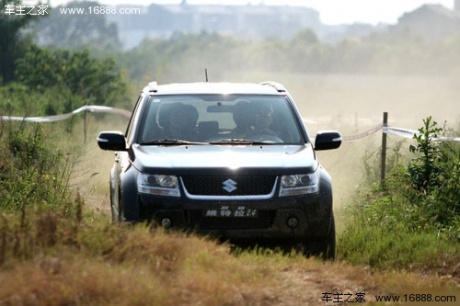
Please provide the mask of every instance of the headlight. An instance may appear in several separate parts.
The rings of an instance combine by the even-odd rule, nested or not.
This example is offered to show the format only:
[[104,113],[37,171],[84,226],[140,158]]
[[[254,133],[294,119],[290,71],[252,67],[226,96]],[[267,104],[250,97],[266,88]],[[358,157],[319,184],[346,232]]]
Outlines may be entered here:
[[304,194],[317,193],[319,190],[319,183],[318,172],[311,174],[303,174],[289,175],[285,175],[281,177],[281,183],[279,197],[287,196],[301,195]]
[[179,186],[177,176],[171,175],[145,174],[139,174],[137,179],[138,187],[138,191],[141,193],[147,194],[167,196],[178,197],[180,196]]

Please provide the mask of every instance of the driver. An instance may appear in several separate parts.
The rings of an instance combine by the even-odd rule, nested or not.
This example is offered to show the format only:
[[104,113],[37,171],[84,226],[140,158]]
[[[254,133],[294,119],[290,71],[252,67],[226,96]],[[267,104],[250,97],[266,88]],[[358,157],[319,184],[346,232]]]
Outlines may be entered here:
[[261,106],[256,108],[255,115],[254,126],[254,130],[253,134],[258,134],[271,135],[275,136],[277,135],[274,131],[270,129],[273,119],[273,114],[270,108],[266,106]]

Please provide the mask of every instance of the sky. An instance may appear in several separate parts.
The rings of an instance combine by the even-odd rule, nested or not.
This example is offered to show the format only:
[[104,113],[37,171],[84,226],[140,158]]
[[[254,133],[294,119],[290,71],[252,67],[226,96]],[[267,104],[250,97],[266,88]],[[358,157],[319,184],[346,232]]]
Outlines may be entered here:
[[[409,12],[425,4],[440,4],[450,9],[454,9],[454,0],[436,0],[432,1],[424,0],[222,0],[218,1],[204,0],[188,0],[188,4],[227,4],[244,5],[248,4],[257,5],[263,2],[267,5],[292,5],[309,7],[319,11],[321,21],[325,24],[348,24],[357,22],[360,23],[367,23],[375,25],[380,23],[395,24],[398,20],[405,12]],[[117,5],[121,4],[140,5],[148,5],[152,3],[161,4],[179,4],[183,0],[99,0],[98,2],[104,5]],[[63,5],[71,1],[65,0],[50,0],[51,6]]]

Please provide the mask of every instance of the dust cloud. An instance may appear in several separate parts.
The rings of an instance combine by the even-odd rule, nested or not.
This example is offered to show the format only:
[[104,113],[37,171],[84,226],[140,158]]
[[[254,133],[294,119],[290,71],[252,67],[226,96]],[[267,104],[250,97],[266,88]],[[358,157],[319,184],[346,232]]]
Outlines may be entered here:
[[[410,75],[340,74],[325,74],[271,73],[257,72],[231,76],[231,81],[259,82],[263,80],[271,80],[283,83],[295,100],[306,123],[307,132],[314,138],[318,130],[337,130],[344,136],[351,136],[363,133],[375,127],[383,122],[383,113],[388,112],[388,126],[416,130],[422,127],[424,119],[431,115],[441,128],[445,124],[456,135],[460,135],[460,108],[458,107],[460,98],[460,88],[456,85],[460,79],[453,76]],[[342,146],[337,150],[318,152],[319,160],[332,176],[333,181],[335,207],[338,212],[352,201],[353,197],[366,178],[364,160],[368,155],[377,159],[381,146],[382,132],[380,131],[368,137],[352,141],[343,142]],[[413,140],[388,135],[388,155],[399,142],[403,142],[400,150],[403,155],[409,156],[409,146]]]

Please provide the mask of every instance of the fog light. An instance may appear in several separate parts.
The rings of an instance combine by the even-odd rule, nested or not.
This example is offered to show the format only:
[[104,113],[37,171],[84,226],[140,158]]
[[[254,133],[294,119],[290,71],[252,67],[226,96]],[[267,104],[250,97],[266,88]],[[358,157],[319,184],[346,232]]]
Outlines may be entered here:
[[166,228],[167,228],[171,227],[172,223],[171,219],[167,218],[163,218],[161,221],[161,225]]
[[295,228],[297,227],[299,223],[298,219],[294,217],[290,217],[287,221],[287,225],[291,228]]

